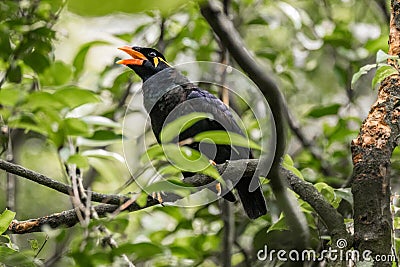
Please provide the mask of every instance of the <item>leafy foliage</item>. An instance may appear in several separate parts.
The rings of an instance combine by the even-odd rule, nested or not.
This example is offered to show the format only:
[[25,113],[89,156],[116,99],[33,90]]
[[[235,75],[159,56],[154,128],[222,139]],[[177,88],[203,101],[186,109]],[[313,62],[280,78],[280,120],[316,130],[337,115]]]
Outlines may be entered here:
[[[13,154],[18,163],[64,181],[70,181],[66,169],[76,167],[80,169],[85,186],[100,192],[113,193],[131,178],[130,170],[134,179],[149,192],[170,191],[183,195],[193,192],[191,188],[184,188],[179,179],[181,171],[201,171],[219,180],[219,175],[204,156],[193,150],[171,144],[150,146],[156,139],[151,135],[138,133],[139,129],[147,129],[142,106],[137,95],[139,80],[132,72],[114,64],[118,46],[125,44],[159,47],[170,62],[197,60],[223,61],[221,47],[215,39],[209,26],[200,14],[197,1],[138,1],[128,4],[124,1],[99,2],[70,0],[65,8],[62,0],[20,1],[5,0],[0,2],[0,128],[12,130]],[[349,188],[341,188],[351,174],[349,143],[356,135],[365,111],[371,90],[367,90],[395,72],[384,63],[387,59],[398,60],[383,52],[387,47],[387,25],[382,11],[361,1],[330,1],[320,5],[312,1],[276,1],[232,0],[228,11],[247,45],[268,73],[275,74],[292,114],[298,119],[309,146],[304,146],[292,135],[288,141],[289,149],[282,166],[314,185],[333,206],[345,215],[352,211],[352,196]],[[76,226],[72,229],[43,229],[44,233],[33,234],[30,247],[25,236],[13,242],[6,234],[0,235],[0,263],[12,266],[36,266],[53,259],[53,255],[63,254],[56,266],[124,266],[125,257],[134,262],[148,266],[219,266],[224,225],[219,204],[215,203],[183,209],[175,206],[156,207],[130,214],[123,213]],[[269,185],[265,182],[263,189],[270,213],[250,223],[239,206],[234,208],[234,239],[232,261],[234,266],[261,266],[255,253],[267,243],[269,249],[290,248],[289,238],[294,235],[287,228],[284,215],[280,212]],[[19,179],[16,216],[18,220],[43,216],[70,208],[70,200]],[[245,106],[233,99],[231,105],[241,117],[251,140],[247,142],[238,136],[231,136],[233,143],[259,150],[260,138],[258,123]],[[314,249],[324,247],[327,233],[311,206],[298,198],[301,210],[305,214],[312,237],[311,244]],[[171,141],[178,135],[176,130],[190,126],[186,117],[163,130],[162,140]],[[222,145],[226,139],[225,133],[207,132],[196,136],[194,141],[209,140]],[[147,197],[138,185],[132,184],[122,192],[137,197],[137,204],[144,205]],[[0,233],[6,230],[14,214],[7,209],[0,218]],[[398,149],[393,152],[393,176],[398,176],[400,154]],[[149,184],[155,176],[152,165],[169,179]],[[0,194],[0,210],[5,210],[5,194]],[[198,114],[190,123],[206,118],[208,114]],[[6,148],[8,139],[0,135],[1,146]],[[6,189],[5,176],[1,174],[0,187]],[[374,79],[368,75],[373,68],[377,68]],[[119,246],[108,245],[111,236]],[[139,161],[145,150],[147,159]],[[175,165],[167,164],[167,158],[171,158]],[[187,163],[196,158],[198,165]]]

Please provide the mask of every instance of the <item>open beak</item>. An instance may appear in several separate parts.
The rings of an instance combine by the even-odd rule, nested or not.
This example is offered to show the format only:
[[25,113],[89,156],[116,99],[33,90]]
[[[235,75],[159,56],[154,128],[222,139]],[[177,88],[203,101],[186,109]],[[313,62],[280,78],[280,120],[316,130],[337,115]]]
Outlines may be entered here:
[[125,46],[117,48],[125,52],[131,56],[133,58],[120,60],[116,62],[117,64],[130,65],[136,65],[141,66],[147,58],[141,53],[133,49],[129,46]]

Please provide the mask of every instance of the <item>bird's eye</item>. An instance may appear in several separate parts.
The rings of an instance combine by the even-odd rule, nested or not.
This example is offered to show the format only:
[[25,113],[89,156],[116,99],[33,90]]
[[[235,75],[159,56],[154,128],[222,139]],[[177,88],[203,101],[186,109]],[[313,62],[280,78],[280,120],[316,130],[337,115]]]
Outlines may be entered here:
[[151,52],[147,55],[151,57],[156,57],[156,53],[155,52]]

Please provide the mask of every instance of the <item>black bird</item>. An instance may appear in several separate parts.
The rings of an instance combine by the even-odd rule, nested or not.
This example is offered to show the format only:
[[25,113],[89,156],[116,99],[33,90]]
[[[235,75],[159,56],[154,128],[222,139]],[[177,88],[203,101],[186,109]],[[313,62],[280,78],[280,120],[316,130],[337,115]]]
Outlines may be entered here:
[[[194,136],[201,132],[213,130],[223,130],[243,135],[242,131],[234,119],[231,113],[227,107],[223,102],[207,91],[201,89],[193,84],[184,76],[169,64],[161,53],[154,49],[150,48],[125,46],[118,48],[128,54],[133,58],[118,61],[117,63],[125,65],[132,69],[143,81],[143,88],[144,104],[146,109],[150,116],[152,128],[158,142],[161,143],[160,134],[163,126],[177,117],[194,112],[205,112],[212,115],[214,119],[206,119],[198,121],[192,126],[179,134],[179,139],[174,141],[182,141]],[[236,188],[245,211],[249,218],[254,219],[266,214],[267,210],[265,200],[258,180],[257,187],[254,192],[249,192],[249,188],[251,180],[242,178],[235,187]],[[226,160],[252,158],[251,151],[247,148],[225,145],[218,145],[214,146],[201,143],[189,143],[188,146],[200,151],[217,164],[224,163]],[[230,201],[235,201],[234,195],[230,191],[223,192],[223,197]],[[183,173],[184,177],[193,175],[193,173]]]

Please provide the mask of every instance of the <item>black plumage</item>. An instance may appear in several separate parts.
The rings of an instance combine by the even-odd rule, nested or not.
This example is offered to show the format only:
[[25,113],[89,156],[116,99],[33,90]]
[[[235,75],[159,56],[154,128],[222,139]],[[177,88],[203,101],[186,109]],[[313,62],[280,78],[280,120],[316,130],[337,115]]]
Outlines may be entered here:
[[[224,103],[207,91],[203,90],[192,83],[178,71],[167,63],[163,55],[152,48],[132,47],[125,46],[120,49],[128,53],[132,58],[119,61],[118,63],[126,65],[135,71],[143,79],[143,85],[142,87],[145,107],[150,116],[152,129],[159,143],[160,141],[160,134],[163,126],[181,116],[194,112],[205,112],[212,115],[212,119],[205,119],[197,122],[189,128],[179,134],[178,141],[182,141],[194,136],[201,132],[213,130],[221,130],[235,133],[243,135],[243,133],[229,110]],[[210,159],[219,164],[229,160],[252,158],[251,151],[247,148],[237,146],[233,147],[226,145],[214,145],[203,143],[191,143],[187,146],[200,151]],[[235,187],[237,190],[241,201],[248,216],[253,219],[266,214],[267,210],[264,198],[258,181],[258,186],[255,191],[249,193],[250,179],[241,179]],[[223,197],[228,200],[233,201],[236,199],[230,191],[223,191]],[[184,173],[184,176],[193,175],[190,173]]]

